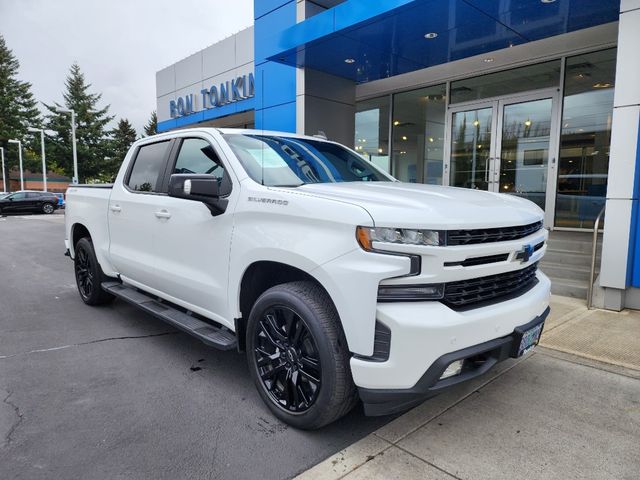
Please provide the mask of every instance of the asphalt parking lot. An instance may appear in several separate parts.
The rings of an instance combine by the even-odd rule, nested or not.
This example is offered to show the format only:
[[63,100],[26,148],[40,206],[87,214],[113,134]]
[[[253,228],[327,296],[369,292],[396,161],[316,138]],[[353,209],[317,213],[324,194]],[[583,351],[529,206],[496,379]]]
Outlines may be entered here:
[[336,424],[317,432],[297,431],[277,421],[262,403],[249,376],[244,355],[217,351],[118,300],[108,307],[93,308],[83,305],[76,290],[71,262],[64,254],[64,215],[58,211],[53,215],[12,216],[0,218],[0,432],[0,479],[189,478],[251,478],[272,479],[292,477],[385,424],[390,418],[366,418],[359,407]]

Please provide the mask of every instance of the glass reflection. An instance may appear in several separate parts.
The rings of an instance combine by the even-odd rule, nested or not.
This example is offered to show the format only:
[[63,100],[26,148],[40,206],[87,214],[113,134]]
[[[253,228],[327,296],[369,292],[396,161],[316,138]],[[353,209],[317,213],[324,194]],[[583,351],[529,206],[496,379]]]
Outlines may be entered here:
[[458,112],[452,114],[451,177],[450,185],[460,187],[487,190],[489,185],[489,175],[492,132],[492,107]]
[[445,84],[401,93],[394,95],[393,112],[393,173],[395,177],[405,182],[433,184],[441,185],[443,172],[445,119],[446,111],[446,87]]
[[368,160],[372,162],[390,174],[390,165],[388,149],[389,125],[389,96],[385,96],[361,102],[356,105],[355,132],[354,147],[356,151]]
[[545,206],[552,106],[552,98],[513,104],[504,106],[501,146],[500,167],[500,193],[511,193],[531,200],[544,210]]
[[556,205],[555,225],[559,227],[592,228],[596,216],[604,205],[608,173],[615,76],[616,48],[578,56],[567,59],[566,69],[560,155],[558,166],[558,181]]

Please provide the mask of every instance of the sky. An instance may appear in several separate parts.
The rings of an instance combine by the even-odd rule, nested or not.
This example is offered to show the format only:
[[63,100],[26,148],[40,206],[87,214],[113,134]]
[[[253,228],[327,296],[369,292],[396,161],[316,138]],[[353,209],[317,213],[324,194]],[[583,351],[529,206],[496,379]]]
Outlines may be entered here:
[[253,0],[0,0],[0,33],[21,64],[18,79],[30,82],[35,99],[44,103],[62,102],[65,81],[72,63],[78,62],[87,82],[92,84],[91,93],[103,93],[100,107],[110,104],[110,114],[120,118],[128,118],[140,135],[152,111],[156,109],[155,86],[155,72],[253,24]]

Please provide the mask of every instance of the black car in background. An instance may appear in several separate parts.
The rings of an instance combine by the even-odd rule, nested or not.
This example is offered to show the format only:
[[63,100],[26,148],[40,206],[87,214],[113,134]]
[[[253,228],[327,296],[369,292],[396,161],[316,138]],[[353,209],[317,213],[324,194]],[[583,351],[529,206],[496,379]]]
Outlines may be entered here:
[[38,191],[18,191],[0,197],[0,214],[13,213],[25,213],[30,212],[50,214],[59,208],[59,199],[54,193]]

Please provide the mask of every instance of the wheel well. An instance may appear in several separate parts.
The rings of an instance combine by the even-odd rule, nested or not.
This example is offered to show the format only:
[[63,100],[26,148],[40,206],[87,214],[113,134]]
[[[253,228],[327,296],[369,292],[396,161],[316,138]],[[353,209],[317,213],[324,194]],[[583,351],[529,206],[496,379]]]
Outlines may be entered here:
[[242,318],[236,320],[236,333],[238,340],[238,349],[243,352],[245,345],[245,327],[252,307],[260,295],[270,288],[277,285],[294,281],[299,281],[304,280],[313,282],[324,288],[314,277],[300,269],[283,263],[268,261],[260,261],[252,264],[245,272],[241,281],[239,301],[240,310]]
[[82,238],[87,237],[92,238],[88,230],[84,225],[80,224],[75,224],[72,229],[72,245],[74,249],[78,241]]

